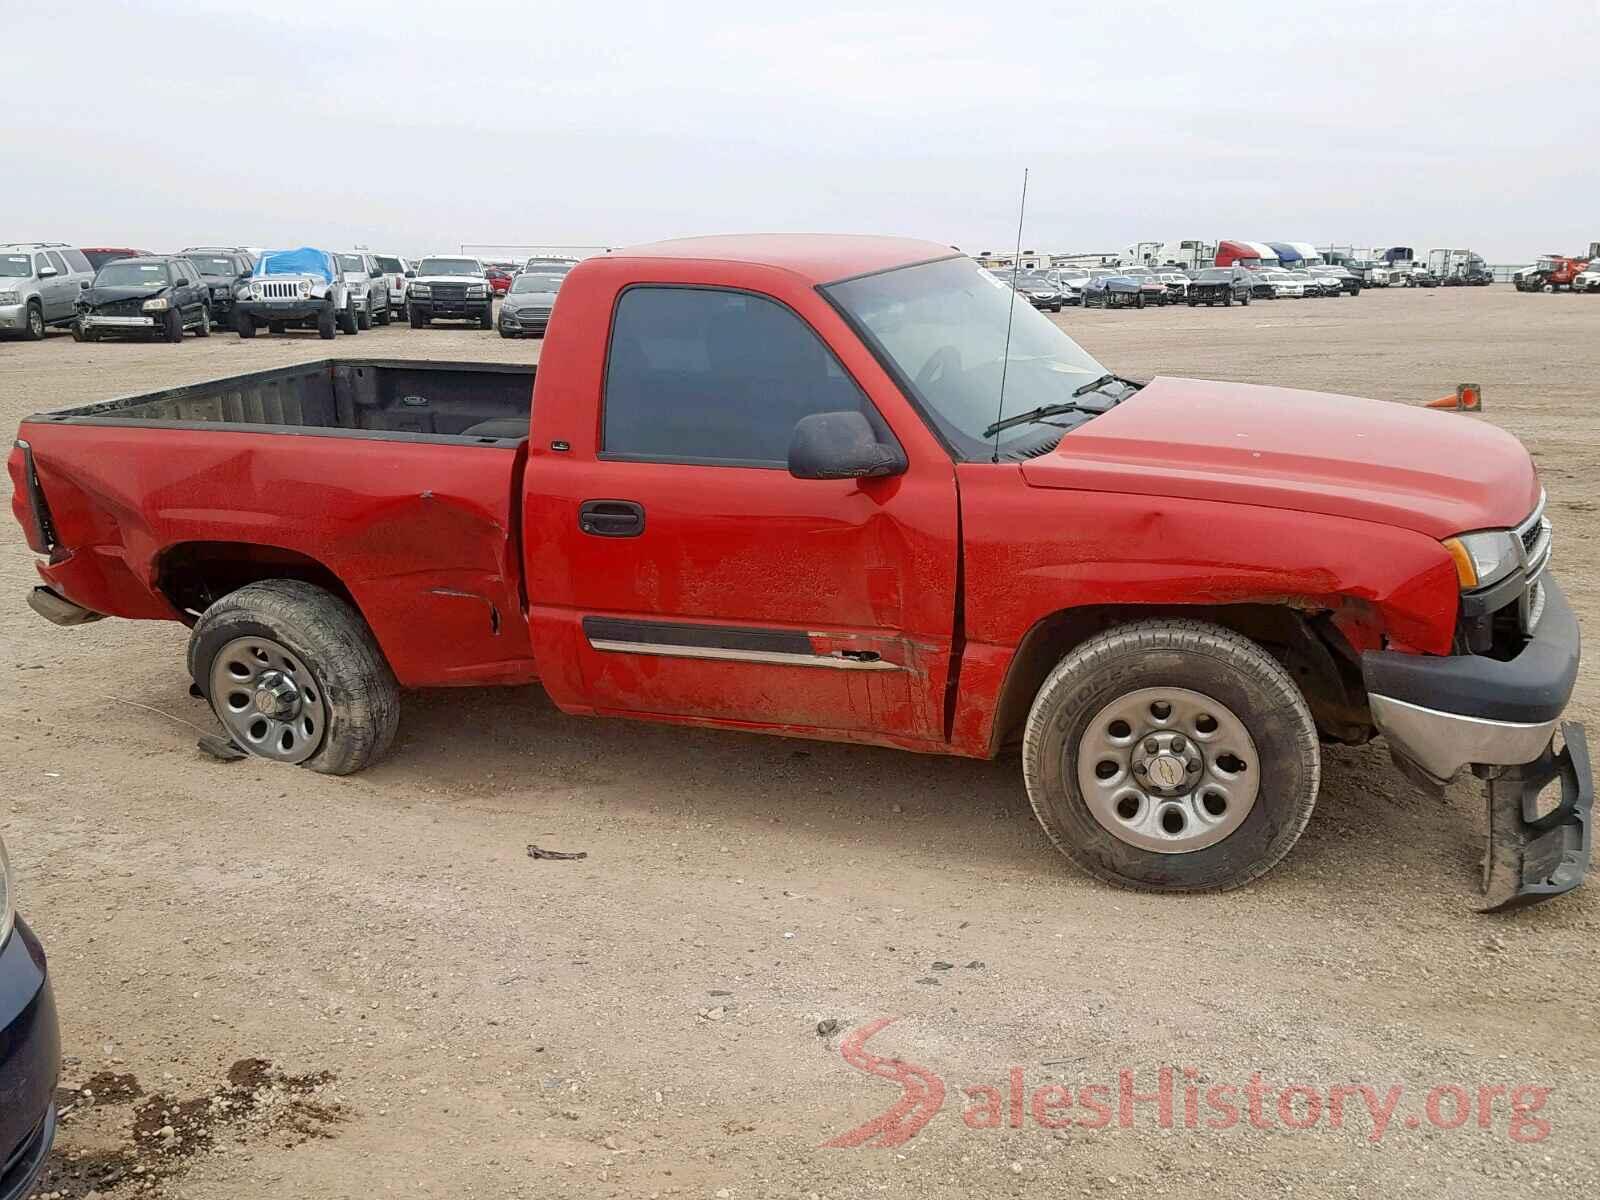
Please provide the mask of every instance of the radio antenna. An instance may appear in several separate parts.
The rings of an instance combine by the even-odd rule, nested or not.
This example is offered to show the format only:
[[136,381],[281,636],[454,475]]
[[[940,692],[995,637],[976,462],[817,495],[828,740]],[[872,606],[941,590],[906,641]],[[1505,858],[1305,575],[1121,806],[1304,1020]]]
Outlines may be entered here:
[[[1020,263],[1020,256],[1029,172],[1025,167],[1022,184],[1015,251],[1011,276],[1010,301],[1008,312],[1001,378],[997,405],[996,424],[1004,417],[1004,400],[1013,320],[1017,296],[1016,285]],[[991,462],[998,463],[998,448],[1000,429],[995,429]]]

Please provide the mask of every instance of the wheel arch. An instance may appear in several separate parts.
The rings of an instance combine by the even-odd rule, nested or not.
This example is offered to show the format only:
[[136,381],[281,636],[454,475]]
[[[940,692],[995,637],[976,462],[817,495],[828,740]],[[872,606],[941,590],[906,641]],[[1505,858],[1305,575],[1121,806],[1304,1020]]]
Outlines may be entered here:
[[1019,741],[1034,699],[1051,670],[1081,643],[1105,630],[1135,622],[1173,617],[1210,622],[1253,640],[1280,662],[1300,689],[1324,739],[1360,745],[1371,737],[1373,730],[1357,654],[1333,620],[1329,609],[1272,602],[1248,602],[1216,605],[1091,605],[1062,609],[1042,617],[1025,633],[1005,672],[989,736],[991,757]]
[[231,541],[186,541],[167,546],[156,560],[155,585],[189,626],[216,600],[248,584],[274,579],[291,579],[317,586],[347,602],[366,621],[361,605],[340,577],[322,562],[298,550],[262,543]]

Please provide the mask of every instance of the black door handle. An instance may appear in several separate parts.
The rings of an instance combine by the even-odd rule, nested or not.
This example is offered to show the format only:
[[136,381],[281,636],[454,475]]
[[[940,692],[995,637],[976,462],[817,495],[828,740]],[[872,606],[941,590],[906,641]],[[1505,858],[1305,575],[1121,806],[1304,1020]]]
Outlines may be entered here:
[[581,502],[579,513],[579,527],[582,532],[600,537],[637,537],[645,530],[645,514],[642,505],[632,501],[602,499]]

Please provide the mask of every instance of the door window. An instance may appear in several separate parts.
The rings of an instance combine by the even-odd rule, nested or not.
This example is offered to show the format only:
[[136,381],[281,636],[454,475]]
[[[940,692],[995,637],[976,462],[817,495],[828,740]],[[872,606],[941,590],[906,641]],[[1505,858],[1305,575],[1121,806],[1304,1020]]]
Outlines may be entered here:
[[50,264],[63,276],[69,272],[65,261],[59,254],[52,250],[47,252],[47,254]]
[[654,461],[783,468],[796,422],[809,414],[849,410],[863,412],[885,443],[894,441],[868,400],[817,335],[792,311],[772,300],[737,290],[643,285],[625,290],[617,305],[607,363],[604,406],[603,457]]

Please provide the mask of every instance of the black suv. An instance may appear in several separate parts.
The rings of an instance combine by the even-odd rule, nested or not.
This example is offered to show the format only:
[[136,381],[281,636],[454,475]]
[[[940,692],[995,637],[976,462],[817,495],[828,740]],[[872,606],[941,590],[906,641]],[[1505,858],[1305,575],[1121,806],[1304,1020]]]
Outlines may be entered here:
[[182,251],[182,256],[192,264],[209,290],[211,316],[214,323],[228,327],[232,327],[235,292],[239,284],[247,282],[254,265],[254,258],[246,250],[236,247],[190,247]]
[[1230,307],[1236,300],[1245,305],[1251,303],[1253,279],[1250,272],[1240,266],[1203,268],[1189,286],[1187,304],[1192,307],[1203,303],[1209,306],[1219,303]]
[[169,342],[180,342],[186,328],[203,338],[211,333],[210,290],[188,259],[180,256],[151,256],[115,260],[100,267],[91,286],[81,292],[71,333],[76,340],[98,341],[105,334],[155,334]]

